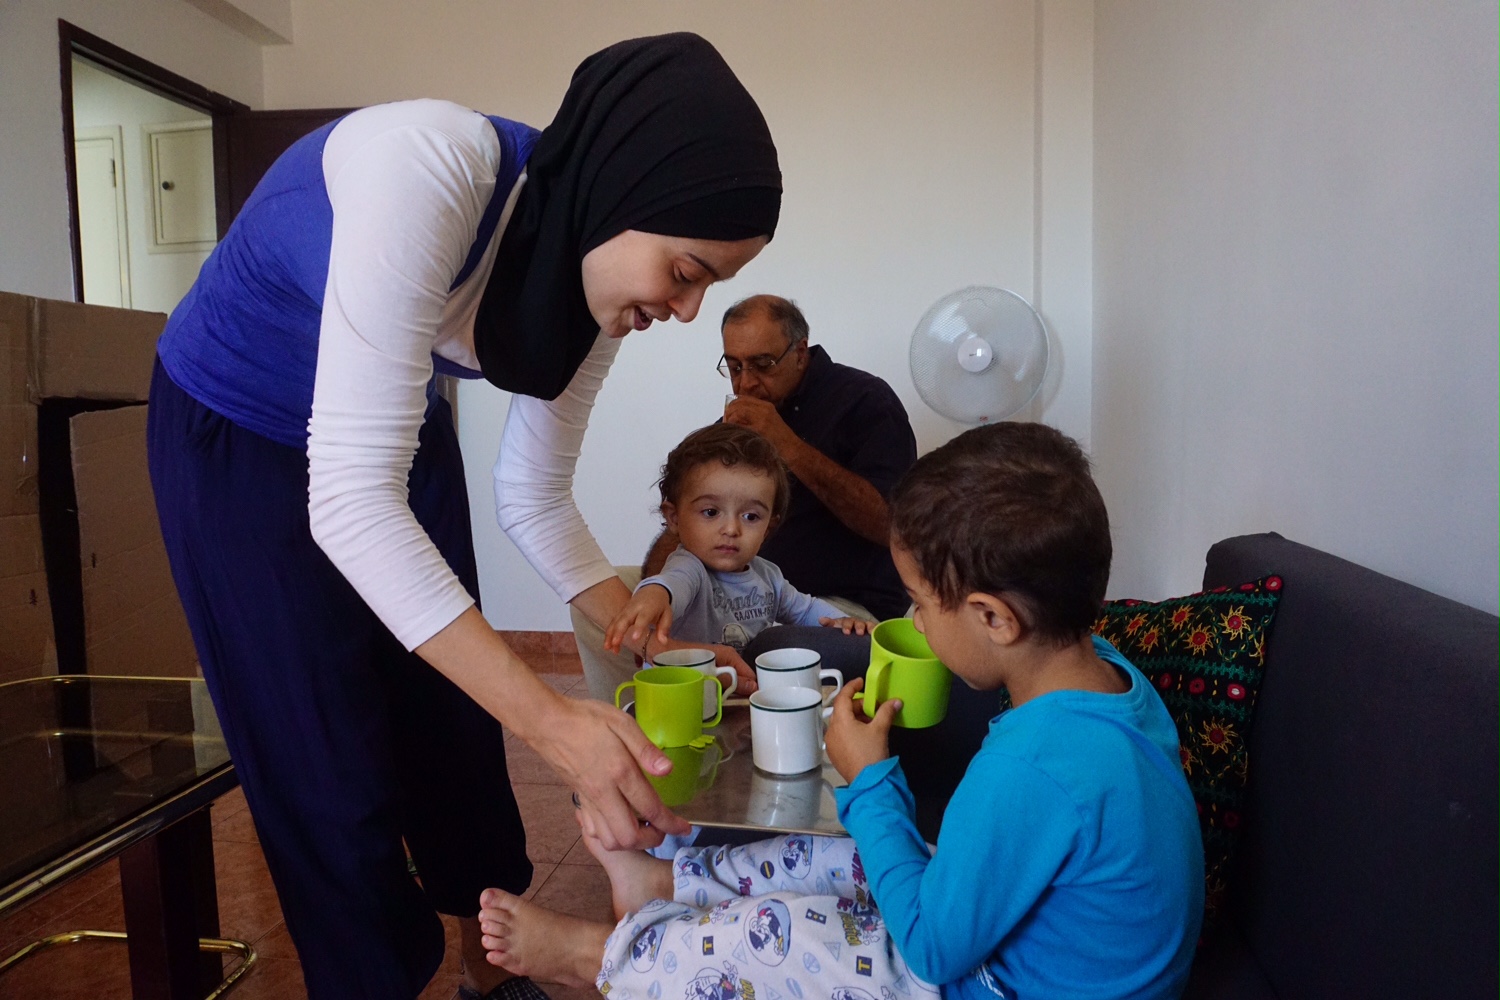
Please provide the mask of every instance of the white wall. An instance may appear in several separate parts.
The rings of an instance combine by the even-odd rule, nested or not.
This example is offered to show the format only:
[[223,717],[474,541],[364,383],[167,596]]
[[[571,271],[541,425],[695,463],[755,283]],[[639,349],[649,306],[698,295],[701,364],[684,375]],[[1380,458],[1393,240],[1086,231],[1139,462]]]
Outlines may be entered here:
[[1497,605],[1497,307],[1496,6],[1487,0],[1351,3],[1334,0],[1258,0],[1254,3],[1138,2],[1098,4],[1095,30],[1094,347],[1093,438],[1099,477],[1113,517],[1117,558],[1111,593],[1150,598],[1196,588],[1208,544],[1223,536],[1270,529],[1492,612]]
[[203,111],[166,99],[120,78],[83,59],[73,59],[74,122],[77,127],[120,125],[124,148],[122,152],[128,238],[131,309],[170,312],[190,288],[210,251],[153,252],[149,249],[154,222],[149,140],[143,126],[172,122],[207,120]]
[[74,298],[65,172],[57,22],[60,18],[208,88],[256,107],[260,102],[262,86],[261,48],[244,36],[180,0],[132,0],[129,4],[100,0],[7,0],[0,4],[0,289],[68,300]]
[[[651,487],[667,450],[689,430],[717,418],[727,385],[712,369],[720,351],[716,318],[737,297],[767,290],[797,299],[831,356],[885,377],[906,403],[924,451],[961,429],[926,409],[911,386],[905,357],[911,330],[932,300],[965,284],[997,284],[1042,301],[1063,359],[1039,414],[1086,440],[1090,426],[1089,127],[1092,6],[1084,0],[977,0],[915,6],[902,0],[837,0],[809,5],[760,0],[728,3],[466,0],[438,5],[369,0],[355,22],[337,0],[297,0],[293,8],[294,44],[264,50],[266,107],[359,105],[418,96],[442,97],[541,126],[549,122],[578,60],[618,39],[673,30],[696,30],[717,45],[762,106],[778,145],[786,187],[781,226],[770,248],[731,284],[712,291],[697,322],[632,335],[601,395],[576,477],[578,504],[612,560],[637,563],[656,530]],[[499,628],[567,629],[566,612],[494,526],[488,474],[503,424],[506,396],[486,386],[468,384],[461,395],[460,414],[487,616]]]

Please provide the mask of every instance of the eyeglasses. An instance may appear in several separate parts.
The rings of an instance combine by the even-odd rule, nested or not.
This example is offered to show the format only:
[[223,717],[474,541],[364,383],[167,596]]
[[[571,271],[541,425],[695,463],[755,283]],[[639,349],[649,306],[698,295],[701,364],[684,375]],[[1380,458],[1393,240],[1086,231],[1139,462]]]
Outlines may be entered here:
[[747,367],[758,375],[768,375],[796,347],[798,342],[792,342],[779,356],[772,358],[768,355],[762,355],[752,358],[747,362],[732,361],[723,354],[716,367],[721,376],[732,379],[741,376]]

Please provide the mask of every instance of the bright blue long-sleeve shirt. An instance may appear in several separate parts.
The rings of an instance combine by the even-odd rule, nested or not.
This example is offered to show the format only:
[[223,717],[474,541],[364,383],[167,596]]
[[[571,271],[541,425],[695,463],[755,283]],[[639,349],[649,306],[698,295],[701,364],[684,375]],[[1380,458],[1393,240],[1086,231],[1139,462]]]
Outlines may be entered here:
[[930,854],[915,825],[913,797],[895,757],[866,768],[837,797],[840,819],[855,839],[872,892],[898,950],[917,976],[942,986],[946,1000],[990,1000],[996,997],[1175,998],[1185,985],[1201,920],[1203,904],[1203,853],[1195,807],[1180,766],[1176,727],[1147,680],[1107,642],[1095,638],[1096,652],[1127,675],[1131,688],[1120,695],[1066,690],[1043,695],[998,716],[947,807],[935,854]]

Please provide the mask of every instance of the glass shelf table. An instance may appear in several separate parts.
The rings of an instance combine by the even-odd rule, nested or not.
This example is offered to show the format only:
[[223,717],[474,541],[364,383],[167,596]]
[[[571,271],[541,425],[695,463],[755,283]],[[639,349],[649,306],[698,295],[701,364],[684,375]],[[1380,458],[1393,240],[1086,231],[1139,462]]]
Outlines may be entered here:
[[[138,1000],[220,997],[248,971],[256,956],[247,943],[220,939],[208,805],[238,783],[203,681],[196,679],[60,675],[0,683],[0,915],[105,862],[119,856],[127,932],[77,931],[45,938],[0,959],[0,973],[45,948],[81,940],[124,940],[128,947],[133,995]],[[221,954],[239,954],[243,960],[228,978],[222,977]]]

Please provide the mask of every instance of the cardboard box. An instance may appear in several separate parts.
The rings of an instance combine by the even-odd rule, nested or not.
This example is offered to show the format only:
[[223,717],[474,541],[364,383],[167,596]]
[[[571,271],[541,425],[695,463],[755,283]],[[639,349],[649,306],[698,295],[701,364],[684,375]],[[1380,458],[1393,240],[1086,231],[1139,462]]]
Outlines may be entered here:
[[165,323],[165,315],[0,293],[0,469],[0,682],[60,672],[188,677],[196,672],[196,660],[186,622],[171,579],[148,478],[145,453],[145,414],[156,341]]

